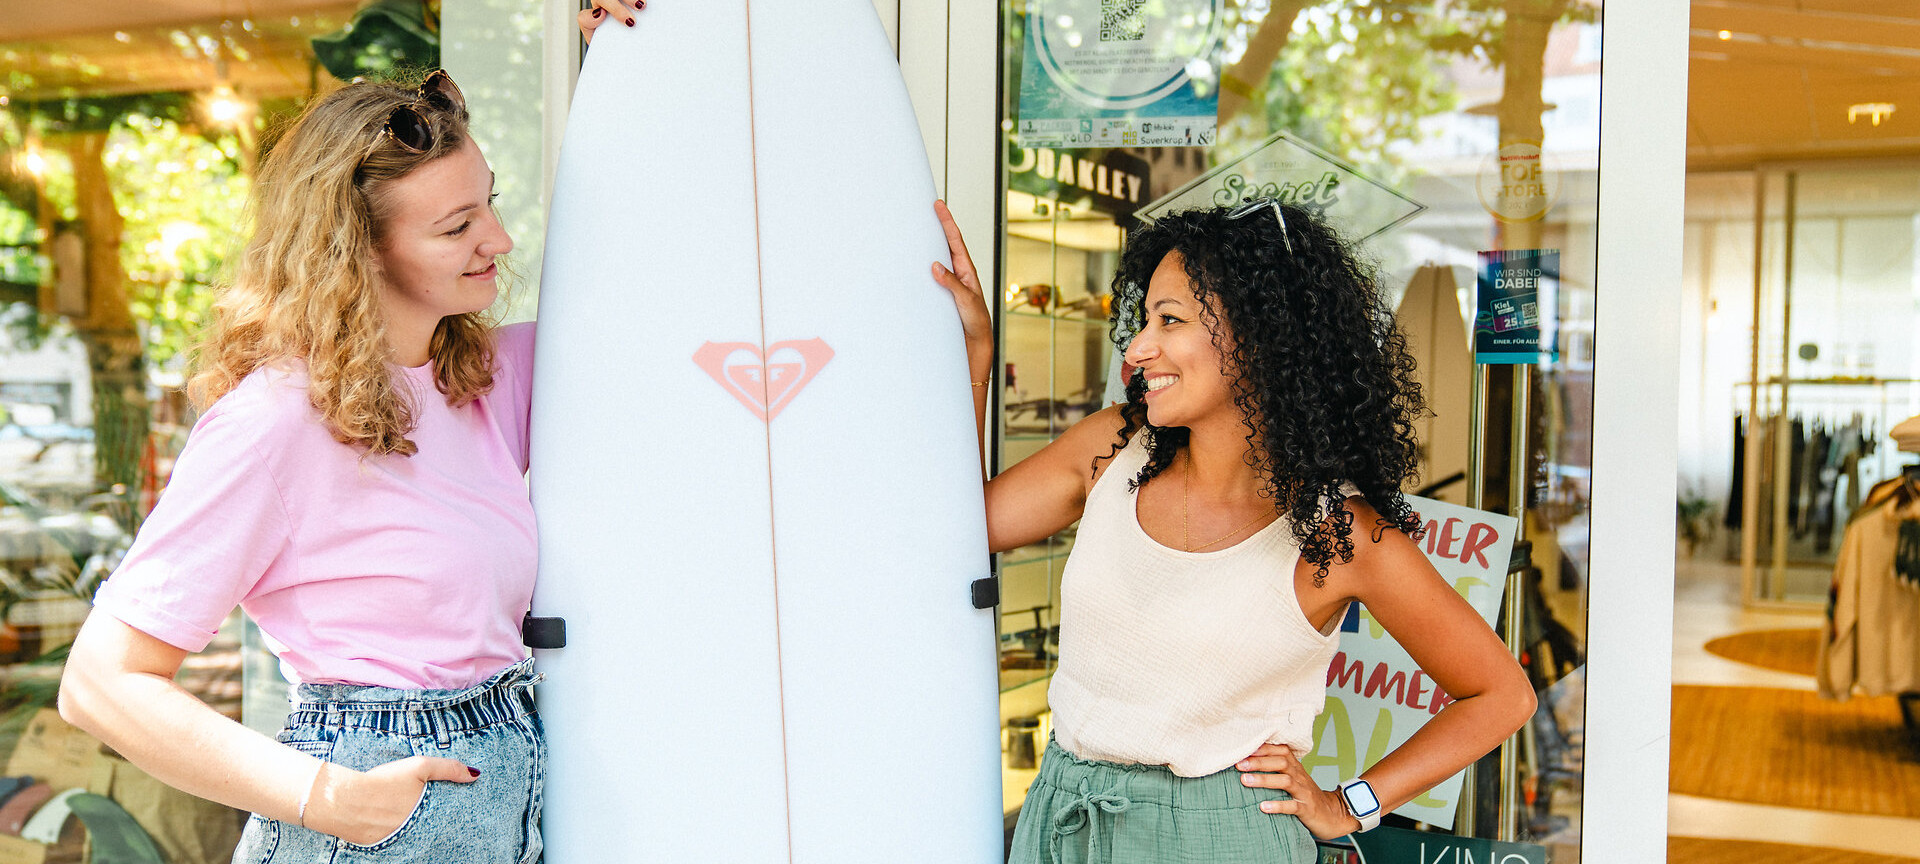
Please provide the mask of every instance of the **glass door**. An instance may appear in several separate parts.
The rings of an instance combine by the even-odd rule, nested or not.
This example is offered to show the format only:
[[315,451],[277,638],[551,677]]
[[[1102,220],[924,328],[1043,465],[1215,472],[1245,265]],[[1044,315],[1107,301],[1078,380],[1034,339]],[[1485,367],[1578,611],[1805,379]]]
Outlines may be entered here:
[[[1034,453],[1079,418],[1120,398],[1107,323],[1114,261],[1129,228],[1156,211],[1222,195],[1267,195],[1315,207],[1379,263],[1419,360],[1433,415],[1420,430],[1425,470],[1411,493],[1520,517],[1520,549],[1509,569],[1498,623],[1539,689],[1541,712],[1520,736],[1475,769],[1471,781],[1420,828],[1528,843],[1577,857],[1583,763],[1588,498],[1591,468],[1593,332],[1601,38],[1598,3],[1398,5],[1339,0],[1275,3],[1008,0],[1002,3],[1002,196],[999,275],[1002,410],[995,431],[996,464],[1003,469]],[[1049,728],[1045,689],[1054,658],[1061,565],[1074,540],[1071,529],[1042,543],[1000,555],[1003,716],[1010,741]],[[1534,302],[1552,351],[1535,362],[1476,367],[1472,354],[1476,290],[1488,254],[1557,258],[1555,283]],[[1026,745],[1006,754],[1009,825],[1033,769]],[[1340,747],[1322,725],[1322,748]]]

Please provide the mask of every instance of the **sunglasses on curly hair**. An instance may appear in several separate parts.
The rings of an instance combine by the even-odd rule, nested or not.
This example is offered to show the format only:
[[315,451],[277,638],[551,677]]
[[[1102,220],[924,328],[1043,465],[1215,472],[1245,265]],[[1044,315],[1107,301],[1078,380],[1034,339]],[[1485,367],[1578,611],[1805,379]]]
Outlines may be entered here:
[[1278,200],[1274,198],[1250,198],[1226,213],[1226,219],[1238,220],[1260,212],[1265,209],[1270,209],[1277,221],[1280,228],[1283,243],[1289,255],[1293,254],[1286,221]]
[[409,152],[419,154],[431,150],[437,141],[432,125],[417,106],[422,103],[434,109],[464,117],[466,113],[463,93],[446,71],[436,70],[428,76],[416,92],[416,101],[395,107],[389,115],[381,133]]

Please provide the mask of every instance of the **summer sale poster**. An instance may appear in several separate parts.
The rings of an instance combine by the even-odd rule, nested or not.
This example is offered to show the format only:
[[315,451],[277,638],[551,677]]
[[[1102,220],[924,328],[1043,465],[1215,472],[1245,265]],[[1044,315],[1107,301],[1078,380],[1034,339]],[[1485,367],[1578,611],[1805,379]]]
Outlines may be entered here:
[[[1315,751],[1302,761],[1318,785],[1325,789],[1356,776],[1405,741],[1452,700],[1430,680],[1409,655],[1363,608],[1355,607],[1343,622],[1340,646],[1329,671],[1326,704],[1314,727]],[[1414,496],[1406,496],[1426,528],[1418,543],[1440,574],[1491,626],[1499,611],[1518,522],[1513,517]],[[1428,824],[1452,826],[1465,775],[1459,773],[1393,812]]]

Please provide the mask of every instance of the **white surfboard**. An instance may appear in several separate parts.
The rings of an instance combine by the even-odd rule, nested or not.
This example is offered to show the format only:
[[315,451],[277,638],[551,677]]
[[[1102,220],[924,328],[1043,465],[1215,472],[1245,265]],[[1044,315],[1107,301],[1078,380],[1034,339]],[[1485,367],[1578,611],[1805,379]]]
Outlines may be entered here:
[[946,259],[927,160],[899,71],[869,0],[652,3],[637,28],[601,27],[580,76],[558,169],[542,279],[531,474],[542,539],[534,614],[566,619],[567,646],[536,652],[547,681],[537,691],[550,745],[544,828],[548,862],[991,862],[1002,856],[993,613],[972,607],[969,586],[988,572],[971,396],[957,316],[928,266]]

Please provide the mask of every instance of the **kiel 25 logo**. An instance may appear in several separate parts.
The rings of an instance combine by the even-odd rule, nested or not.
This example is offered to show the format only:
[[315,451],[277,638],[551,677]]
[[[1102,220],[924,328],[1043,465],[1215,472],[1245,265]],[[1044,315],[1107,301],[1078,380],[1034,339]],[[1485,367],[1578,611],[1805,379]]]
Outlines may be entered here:
[[763,421],[771,421],[827,363],[835,354],[821,338],[803,340],[790,340],[770,344],[764,356],[758,345],[751,343],[705,343],[693,355],[694,361],[725,389]]

